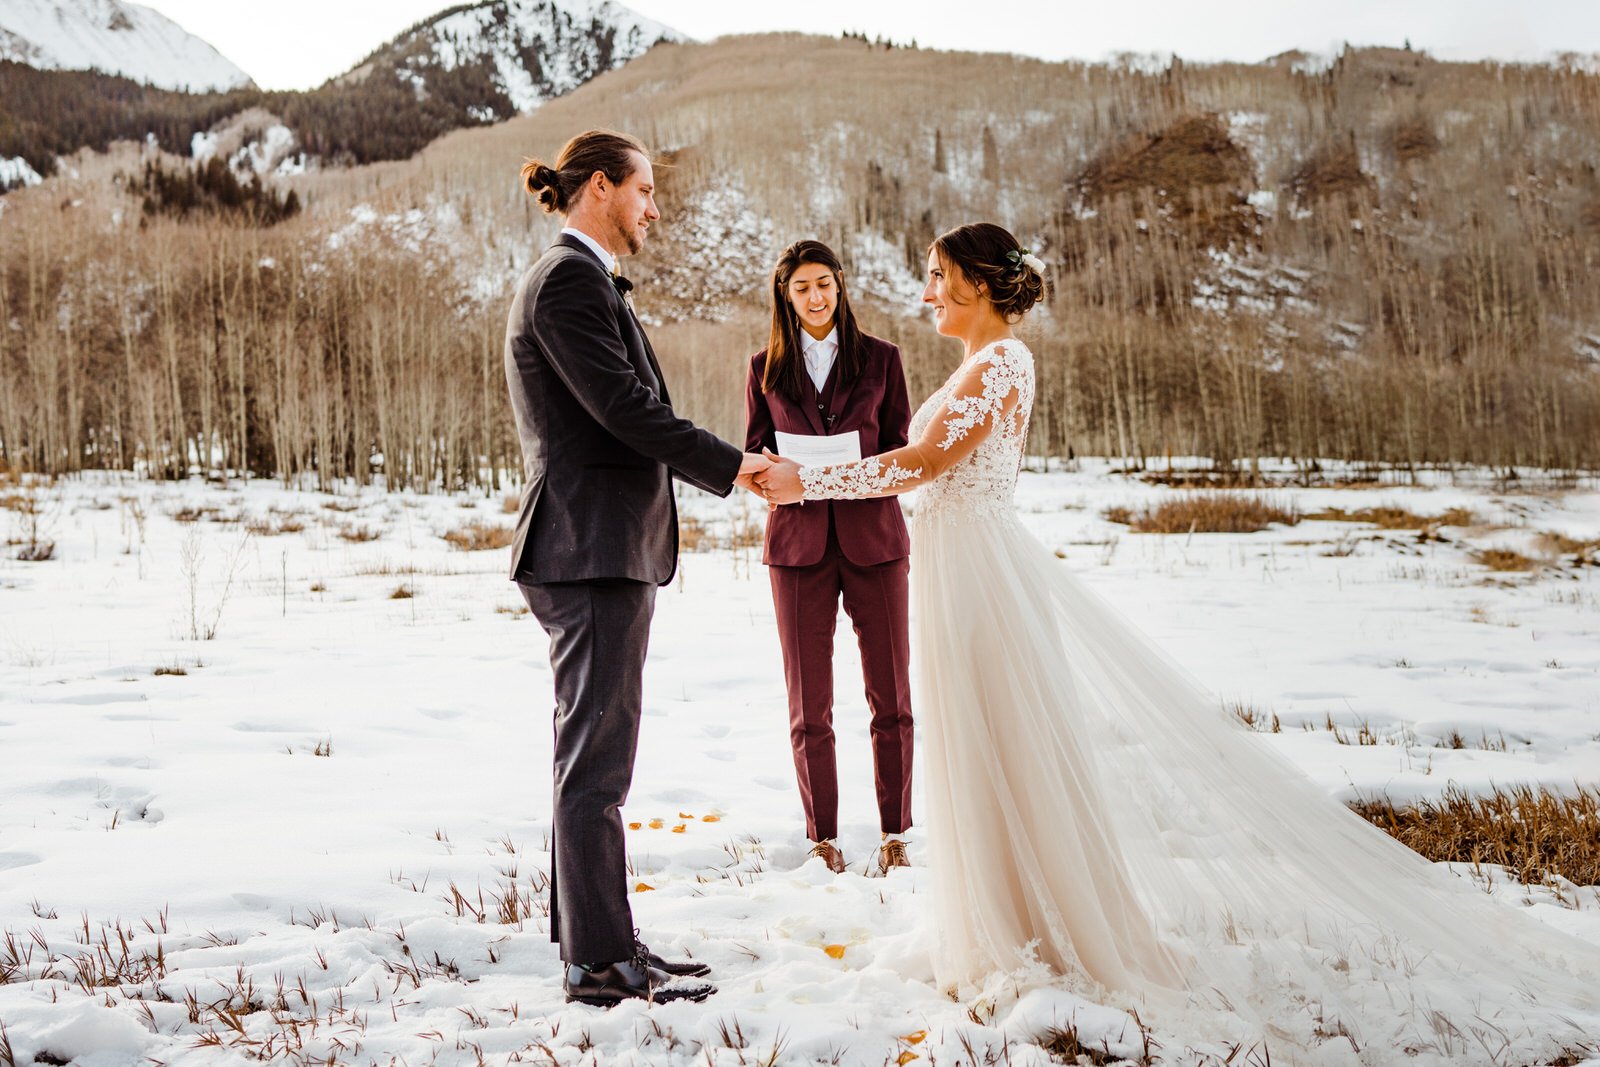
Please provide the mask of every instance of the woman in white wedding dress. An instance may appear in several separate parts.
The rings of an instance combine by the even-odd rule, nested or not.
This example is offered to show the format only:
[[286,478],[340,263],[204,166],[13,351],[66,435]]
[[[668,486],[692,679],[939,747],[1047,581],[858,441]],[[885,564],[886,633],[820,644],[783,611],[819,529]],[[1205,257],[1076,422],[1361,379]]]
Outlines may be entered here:
[[1165,1029],[1243,1042],[1263,1038],[1275,1064],[1522,1064],[1545,1061],[1600,1037],[1600,949],[1531,918],[1405,848],[1315,787],[1262,738],[1243,728],[1020,525],[1012,504],[1034,391],[1034,360],[1010,328],[1043,294],[1042,265],[1000,226],[977,223],[943,234],[930,249],[924,301],[933,305],[937,330],[964,342],[964,360],[912,419],[910,446],[851,464],[812,469],[781,460],[769,473],[766,492],[774,503],[889,495],[920,488],[912,521],[912,641],[924,736],[927,827],[935,905],[934,971],[940,987],[972,992],[999,975],[1027,977],[1044,966],[1079,992],[1142,1009]]

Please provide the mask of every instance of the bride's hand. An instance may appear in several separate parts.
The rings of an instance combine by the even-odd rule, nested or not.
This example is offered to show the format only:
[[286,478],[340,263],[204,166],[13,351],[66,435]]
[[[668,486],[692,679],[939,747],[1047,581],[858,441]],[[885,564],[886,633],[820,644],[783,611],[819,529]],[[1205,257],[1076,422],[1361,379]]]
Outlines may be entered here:
[[772,461],[770,467],[754,476],[771,505],[780,505],[796,503],[803,500],[803,487],[799,478],[799,464],[794,460],[781,457],[767,449],[762,451]]

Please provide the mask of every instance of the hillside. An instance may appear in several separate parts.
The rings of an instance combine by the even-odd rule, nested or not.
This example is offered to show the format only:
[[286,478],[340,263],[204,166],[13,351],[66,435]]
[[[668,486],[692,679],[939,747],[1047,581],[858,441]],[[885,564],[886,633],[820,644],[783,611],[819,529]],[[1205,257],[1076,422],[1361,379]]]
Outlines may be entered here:
[[[1058,455],[1212,456],[1224,476],[1249,478],[1256,456],[1290,456],[1310,475],[1320,458],[1409,465],[1469,463],[1573,469],[1600,467],[1600,291],[1586,282],[1600,263],[1600,76],[1572,67],[1440,63],[1403,49],[1348,51],[1324,70],[1290,62],[1172,66],[1164,71],[874,46],[861,41],[777,35],[664,45],[521,118],[442,136],[412,160],[281,178],[306,210],[273,228],[144,218],[112,180],[139,164],[137,150],[73,161],[79,173],[7,198],[4,231],[7,394],[0,398],[0,439],[11,462],[56,469],[99,464],[181,472],[202,456],[237,469],[366,478],[381,470],[396,484],[495,482],[519,467],[505,418],[499,360],[505,302],[517,276],[555,231],[515,181],[524,156],[553,153],[569,134],[596,123],[634,130],[673,164],[659,171],[664,219],[644,256],[629,265],[683,407],[729,436],[740,432],[743,361],[765,338],[764,278],[781,246],[803,235],[839,245],[868,328],[903,345],[917,393],[942,381],[953,355],[919,318],[921,256],[938,229],[980,217],[1010,224],[1054,266],[1055,298],[1024,327],[1042,368],[1033,448]],[[38,258],[45,242],[79,251],[60,270]]]
[[212,46],[150,7],[121,0],[8,0],[0,9],[0,59],[25,63],[39,69],[94,70],[118,75],[166,89],[223,90],[251,86],[251,78]]
[[[86,146],[103,152],[113,141],[151,139],[169,154],[205,156],[212,152],[208,137],[240,112],[254,112],[252,137],[237,145],[253,158],[231,161],[242,170],[248,162],[256,169],[354,165],[408,157],[451,129],[489,124],[526,111],[642,54],[661,40],[680,40],[681,34],[609,0],[485,0],[451,7],[415,25],[369,55],[351,71],[308,92],[263,92],[247,84],[224,91],[193,93],[165,90],[167,80],[114,74],[116,65],[108,60],[96,71],[40,69],[60,64],[36,62],[37,50],[6,48],[0,36],[0,192],[54,173],[57,159]],[[121,0],[72,0],[79,6],[114,4]],[[24,13],[45,0],[18,0]]]

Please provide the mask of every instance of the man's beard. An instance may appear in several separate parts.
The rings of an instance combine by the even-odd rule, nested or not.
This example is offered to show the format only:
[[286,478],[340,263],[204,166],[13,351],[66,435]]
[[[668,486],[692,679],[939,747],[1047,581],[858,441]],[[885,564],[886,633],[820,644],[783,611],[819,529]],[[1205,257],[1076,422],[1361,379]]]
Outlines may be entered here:
[[643,244],[643,237],[636,225],[630,225],[628,220],[620,216],[613,216],[611,221],[617,233],[628,250],[628,254],[635,255],[639,253]]

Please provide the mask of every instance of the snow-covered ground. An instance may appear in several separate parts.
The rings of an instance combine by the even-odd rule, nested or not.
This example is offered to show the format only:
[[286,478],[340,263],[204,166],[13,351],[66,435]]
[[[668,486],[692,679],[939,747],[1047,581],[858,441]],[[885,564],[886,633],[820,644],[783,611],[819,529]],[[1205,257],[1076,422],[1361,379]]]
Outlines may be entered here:
[[[847,622],[837,638],[843,848],[853,871],[836,878],[805,855],[770,598],[757,547],[692,552],[658,600],[636,783],[628,805],[635,915],[654,948],[709,960],[722,991],[705,1003],[599,1010],[564,1004],[542,907],[549,831],[550,679],[544,636],[505,577],[507,551],[456,551],[441,536],[474,520],[509,526],[501,497],[302,493],[267,484],[170,485],[92,476],[37,491],[53,560],[0,559],[0,1018],[16,1064],[238,1063],[252,1057],[339,1063],[780,1063],[1043,1062],[1046,1030],[1076,1025],[1084,1042],[1135,1052],[1127,1017],[1052,989],[961,1004],[938,994],[916,962],[927,910],[925,869],[864,877],[876,838],[866,712]],[[1486,484],[1274,491],[1303,511],[1395,505],[1430,514],[1468,506],[1482,523],[1429,541],[1353,523],[1308,522],[1249,535],[1140,536],[1103,519],[1102,510],[1172,494],[1089,463],[1081,471],[1023,475],[1017,503],[1029,527],[1219,696],[1281,718],[1272,741],[1336,796],[1384,792],[1398,800],[1524,781],[1559,787],[1600,782],[1600,579],[1561,560],[1531,575],[1494,574],[1470,559],[1472,547],[1534,548],[1539,532],[1600,538],[1600,489],[1499,494]],[[682,508],[715,535],[763,519],[757,501],[685,492]],[[1600,897],[1564,912],[1541,895],[1534,911],[1600,944]],[[1339,745],[1325,723],[1350,731],[1366,722],[1384,743]],[[1167,1063],[1209,1035],[1163,1033]],[[25,536],[19,511],[0,514],[6,537]],[[1437,747],[1456,732],[1469,747]]]

